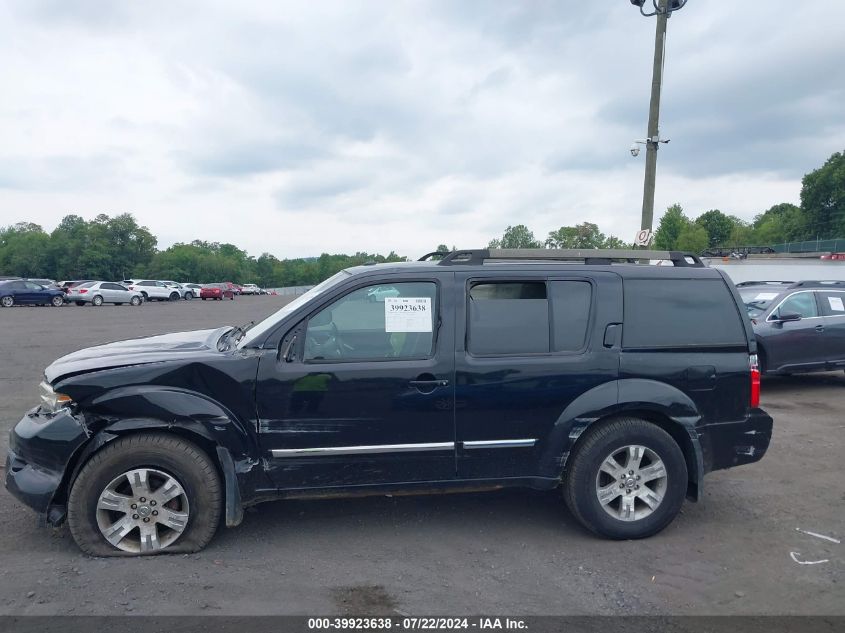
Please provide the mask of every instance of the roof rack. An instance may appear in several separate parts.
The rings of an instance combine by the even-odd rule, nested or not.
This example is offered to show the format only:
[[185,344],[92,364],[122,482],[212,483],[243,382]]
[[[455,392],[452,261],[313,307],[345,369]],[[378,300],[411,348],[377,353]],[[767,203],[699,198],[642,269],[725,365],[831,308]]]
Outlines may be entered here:
[[679,251],[664,251],[621,249],[473,249],[454,251],[445,255],[437,265],[473,265],[482,264],[486,261],[546,261],[550,260],[567,261],[581,261],[589,265],[608,265],[620,260],[627,263],[637,263],[642,260],[669,260],[677,267],[706,267],[697,255]]
[[796,283],[790,286],[794,288],[812,286],[845,286],[845,281],[839,280],[805,280]]
[[425,261],[434,259],[436,257],[442,258],[450,254],[450,251],[434,251],[425,254],[416,261]]
[[762,285],[792,285],[797,283],[793,281],[777,280],[758,280],[756,281],[747,281],[741,282],[736,284],[736,287],[744,287]]

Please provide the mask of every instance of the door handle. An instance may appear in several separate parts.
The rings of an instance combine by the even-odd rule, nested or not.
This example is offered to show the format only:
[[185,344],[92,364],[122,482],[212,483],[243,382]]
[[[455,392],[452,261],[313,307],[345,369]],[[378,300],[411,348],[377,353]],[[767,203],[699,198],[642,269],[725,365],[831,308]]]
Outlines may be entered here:
[[441,380],[435,379],[433,380],[412,380],[408,383],[412,386],[420,388],[420,387],[425,388],[444,387],[449,385],[449,380]]
[[822,333],[824,330],[824,326],[822,325],[817,325],[816,327],[815,325],[815,330],[820,333]]

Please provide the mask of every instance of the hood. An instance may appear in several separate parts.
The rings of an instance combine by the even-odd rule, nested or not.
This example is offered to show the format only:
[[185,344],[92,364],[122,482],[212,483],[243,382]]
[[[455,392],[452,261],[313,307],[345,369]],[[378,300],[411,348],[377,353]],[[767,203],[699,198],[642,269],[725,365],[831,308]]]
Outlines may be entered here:
[[202,353],[217,352],[216,343],[225,332],[231,329],[229,325],[220,328],[167,334],[117,342],[86,348],[59,358],[45,369],[46,381],[51,384],[61,377],[104,369],[166,361],[187,359]]

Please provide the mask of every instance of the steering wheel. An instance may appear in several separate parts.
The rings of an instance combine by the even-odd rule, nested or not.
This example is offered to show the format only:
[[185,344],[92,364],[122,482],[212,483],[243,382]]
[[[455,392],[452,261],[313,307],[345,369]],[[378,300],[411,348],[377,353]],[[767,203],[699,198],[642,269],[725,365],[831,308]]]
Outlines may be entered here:
[[313,359],[321,359],[342,358],[343,356],[339,330],[334,322],[331,322],[329,331],[312,331],[307,334],[306,338],[307,356]]

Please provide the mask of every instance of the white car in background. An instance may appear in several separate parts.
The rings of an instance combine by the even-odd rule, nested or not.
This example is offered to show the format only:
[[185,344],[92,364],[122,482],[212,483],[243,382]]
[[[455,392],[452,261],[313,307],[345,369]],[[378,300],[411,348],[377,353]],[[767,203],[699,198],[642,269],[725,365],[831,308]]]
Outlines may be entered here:
[[257,295],[261,293],[261,289],[255,284],[249,283],[251,284],[244,284],[241,289],[241,294],[244,295],[248,294],[253,295]]
[[114,282],[92,281],[75,286],[69,289],[65,297],[66,302],[82,306],[88,303],[94,306],[100,306],[106,303],[121,305],[127,303],[133,306],[139,306],[143,300],[141,292],[130,290],[124,285]]
[[184,285],[174,281],[170,280],[161,280],[164,284],[179,291],[181,298],[188,300],[190,300],[199,296],[199,293],[193,290],[188,288]]
[[[200,296],[201,284],[181,282],[180,284],[185,291],[184,298],[189,299],[197,298]],[[192,296],[187,296],[190,294]]]
[[182,295],[179,290],[168,286],[163,281],[149,280],[124,280],[124,284],[131,290],[137,291],[142,295],[144,300],[173,301],[181,299]]

